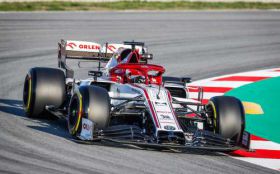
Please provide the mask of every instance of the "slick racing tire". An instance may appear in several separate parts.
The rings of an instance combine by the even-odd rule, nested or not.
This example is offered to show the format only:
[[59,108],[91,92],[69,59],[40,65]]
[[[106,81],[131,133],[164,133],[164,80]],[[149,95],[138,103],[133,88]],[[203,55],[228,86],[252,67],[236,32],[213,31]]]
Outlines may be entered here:
[[110,99],[107,90],[101,87],[95,86],[80,86],[73,95],[70,101],[69,107],[68,110],[68,116],[67,120],[68,124],[68,129],[71,135],[75,137],[79,135],[81,131],[82,123],[82,118],[84,118],[88,119],[93,122],[94,126],[94,128],[99,129],[103,129],[107,127],[108,127],[109,122],[110,118]]
[[209,103],[206,107],[208,111],[210,111],[213,122],[213,132],[219,134],[225,138],[228,138],[232,140],[236,145],[240,143],[245,126],[245,115],[243,106],[240,100],[234,97],[228,96],[218,96],[210,99]]
[[58,69],[41,67],[31,68],[25,78],[23,93],[23,102],[25,113],[28,117],[34,117],[38,118],[41,117],[46,105],[50,105],[58,108],[64,103],[65,97],[65,76],[63,71]]

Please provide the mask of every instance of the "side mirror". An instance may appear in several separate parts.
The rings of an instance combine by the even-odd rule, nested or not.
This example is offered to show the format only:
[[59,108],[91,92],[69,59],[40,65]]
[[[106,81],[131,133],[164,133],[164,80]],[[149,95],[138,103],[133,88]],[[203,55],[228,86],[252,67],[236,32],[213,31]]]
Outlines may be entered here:
[[89,76],[100,77],[104,74],[100,71],[89,71],[88,74]]
[[94,80],[97,81],[97,78],[102,76],[104,74],[100,71],[89,71],[88,74],[89,76],[93,76]]
[[182,82],[187,83],[193,82],[192,81],[191,77],[183,77],[182,80]]
[[142,59],[147,60],[152,60],[153,58],[153,54],[146,53],[142,55]]

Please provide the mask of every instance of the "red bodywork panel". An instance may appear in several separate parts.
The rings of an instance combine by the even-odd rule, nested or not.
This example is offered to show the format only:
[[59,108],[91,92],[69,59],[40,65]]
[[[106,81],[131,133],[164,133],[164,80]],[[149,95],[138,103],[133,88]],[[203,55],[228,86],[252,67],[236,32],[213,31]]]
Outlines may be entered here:
[[[161,85],[162,83],[162,75],[165,71],[165,70],[162,66],[150,64],[129,63],[122,63],[124,64],[119,64],[115,67],[110,70],[110,76],[113,81],[117,81],[121,83],[131,83],[130,79],[129,78],[129,76],[134,76],[141,76],[145,77],[145,84],[154,84]],[[152,75],[149,73],[153,72],[156,73]],[[129,75],[127,73],[129,70]]]

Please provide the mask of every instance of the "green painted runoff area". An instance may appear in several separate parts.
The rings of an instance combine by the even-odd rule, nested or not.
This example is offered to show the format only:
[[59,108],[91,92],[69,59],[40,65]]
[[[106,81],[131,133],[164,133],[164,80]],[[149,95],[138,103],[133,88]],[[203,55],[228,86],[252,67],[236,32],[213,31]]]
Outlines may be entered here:
[[253,83],[228,91],[225,95],[230,96],[234,96],[238,98],[242,101],[254,102],[255,103],[260,104],[265,114],[256,115],[246,114],[246,130],[253,134],[275,142],[280,143],[280,77],[274,77],[276,78],[271,78]]

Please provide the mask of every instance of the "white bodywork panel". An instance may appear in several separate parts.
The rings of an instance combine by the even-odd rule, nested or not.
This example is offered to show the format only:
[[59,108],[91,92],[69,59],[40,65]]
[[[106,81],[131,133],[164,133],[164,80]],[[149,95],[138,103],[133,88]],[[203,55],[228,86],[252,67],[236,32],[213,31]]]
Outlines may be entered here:
[[[174,112],[172,106],[172,104],[168,96],[167,88],[166,90],[163,86],[159,90],[159,86],[155,85],[135,84],[122,84],[115,82],[109,81],[105,79],[99,77],[98,82],[106,82],[111,84],[110,91],[108,92],[110,97],[115,98],[132,98],[136,97],[140,95],[144,96],[145,100],[145,104],[147,107],[147,109],[152,117],[155,125],[159,124],[158,125],[157,130],[176,131],[182,131],[178,123]],[[93,80],[92,78],[85,80],[81,81],[81,85],[90,85]],[[120,100],[116,100],[112,99],[111,104],[115,105],[124,102]]]
[[178,123],[172,107],[171,101],[169,100],[166,89],[163,88],[159,89],[158,86],[152,86],[150,87],[146,87],[146,89],[148,92],[148,94],[157,118],[159,122],[160,128],[164,130],[171,130],[176,131],[181,130],[181,129]]

